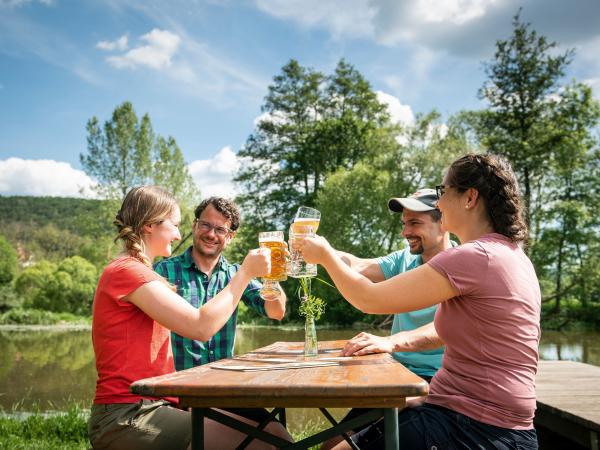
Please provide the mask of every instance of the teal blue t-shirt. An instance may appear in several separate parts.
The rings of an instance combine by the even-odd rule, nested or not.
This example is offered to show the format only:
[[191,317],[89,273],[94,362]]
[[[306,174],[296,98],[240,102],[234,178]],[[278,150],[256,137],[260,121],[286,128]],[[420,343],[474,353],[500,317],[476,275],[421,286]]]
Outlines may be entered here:
[[[393,357],[415,373],[419,375],[429,376],[433,376],[441,366],[444,348],[441,347],[436,349],[419,352],[397,352],[393,353]],[[384,257],[376,258],[383,272],[385,279],[388,279],[399,274],[415,268],[422,264],[422,259],[420,255],[412,255],[407,247],[407,249],[394,252]],[[424,309],[405,313],[395,314],[391,333],[393,334],[404,331],[415,329],[433,321],[437,306],[435,305]]]

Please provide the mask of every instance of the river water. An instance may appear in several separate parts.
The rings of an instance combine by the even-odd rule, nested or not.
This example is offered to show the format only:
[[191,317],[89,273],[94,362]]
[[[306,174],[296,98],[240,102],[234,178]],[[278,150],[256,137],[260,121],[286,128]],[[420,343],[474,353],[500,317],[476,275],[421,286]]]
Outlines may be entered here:
[[[7,412],[48,411],[64,410],[68,405],[76,403],[85,408],[89,407],[94,394],[96,373],[94,363],[94,357],[89,330],[12,330],[0,329],[0,408]],[[558,332],[548,331],[543,333],[540,348],[540,359],[578,361],[600,366],[600,332]],[[253,327],[249,328],[238,328],[236,338],[236,355],[277,341],[303,341],[304,329],[296,329]],[[321,422],[320,415],[313,410],[291,410],[288,414],[288,421],[291,429],[311,421]],[[350,339],[358,332],[353,329],[319,329],[318,340]],[[385,330],[370,330],[375,334],[387,334]],[[345,410],[334,411],[334,416],[339,418]]]

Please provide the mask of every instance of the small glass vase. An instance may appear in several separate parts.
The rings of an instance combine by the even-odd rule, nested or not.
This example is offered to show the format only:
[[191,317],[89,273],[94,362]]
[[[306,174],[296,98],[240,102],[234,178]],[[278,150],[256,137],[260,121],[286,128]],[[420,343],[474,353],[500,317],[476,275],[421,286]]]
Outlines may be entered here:
[[314,317],[312,316],[307,316],[305,322],[305,332],[304,355],[306,357],[316,357],[318,354],[318,346],[316,329]]

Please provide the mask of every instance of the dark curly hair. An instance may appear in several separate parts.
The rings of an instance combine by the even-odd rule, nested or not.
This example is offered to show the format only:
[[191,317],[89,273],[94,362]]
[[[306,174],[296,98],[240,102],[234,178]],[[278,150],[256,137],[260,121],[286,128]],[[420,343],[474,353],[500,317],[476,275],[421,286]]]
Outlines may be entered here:
[[238,206],[230,200],[220,197],[212,196],[202,201],[195,209],[194,213],[195,219],[198,219],[204,210],[208,205],[212,205],[214,208],[231,222],[230,230],[235,231],[239,228],[240,222],[240,212]]
[[499,155],[489,154],[468,154],[453,162],[448,171],[447,178],[448,184],[456,188],[459,192],[463,192],[470,188],[476,189],[483,200],[494,231],[509,238],[514,242],[523,242],[527,240],[528,234],[527,226],[523,218],[523,208],[517,180],[513,170],[507,159]]

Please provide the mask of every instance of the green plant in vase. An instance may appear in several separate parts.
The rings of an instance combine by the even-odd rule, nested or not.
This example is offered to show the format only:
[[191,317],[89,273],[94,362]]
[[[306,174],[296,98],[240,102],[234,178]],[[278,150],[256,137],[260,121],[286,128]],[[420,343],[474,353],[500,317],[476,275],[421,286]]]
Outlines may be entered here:
[[299,314],[305,317],[305,332],[304,357],[313,357],[318,355],[318,344],[316,330],[315,321],[319,319],[325,309],[325,301],[315,296],[311,295],[311,278],[307,277],[299,278],[300,286],[298,292],[300,300]]

